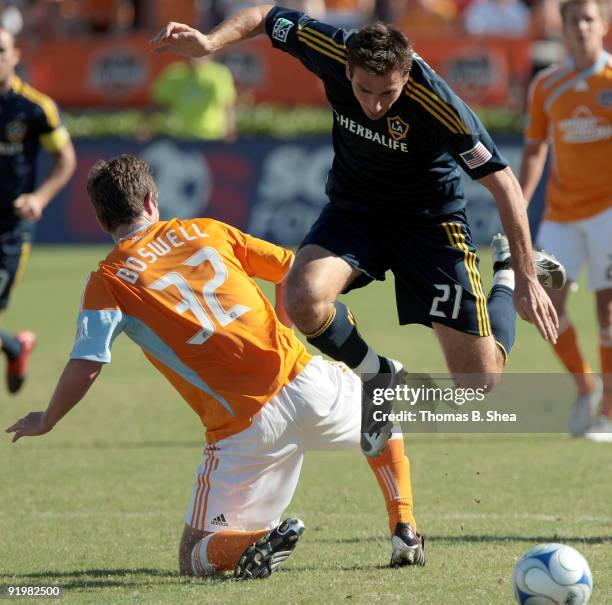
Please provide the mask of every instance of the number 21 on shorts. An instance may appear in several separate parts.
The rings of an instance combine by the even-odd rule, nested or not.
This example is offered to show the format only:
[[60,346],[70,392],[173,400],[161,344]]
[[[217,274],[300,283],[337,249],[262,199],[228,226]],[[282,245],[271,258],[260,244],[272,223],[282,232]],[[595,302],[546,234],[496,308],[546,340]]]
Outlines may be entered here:
[[[450,302],[452,289],[450,285],[446,284],[434,284],[434,287],[441,292],[441,295],[434,297],[429,314],[432,316],[445,318],[450,317],[445,311],[439,308],[439,305],[444,305],[448,312],[450,306],[445,304]],[[463,292],[463,287],[458,284],[453,284],[455,290],[452,305],[452,311],[450,315],[451,319],[457,319],[459,313]]]

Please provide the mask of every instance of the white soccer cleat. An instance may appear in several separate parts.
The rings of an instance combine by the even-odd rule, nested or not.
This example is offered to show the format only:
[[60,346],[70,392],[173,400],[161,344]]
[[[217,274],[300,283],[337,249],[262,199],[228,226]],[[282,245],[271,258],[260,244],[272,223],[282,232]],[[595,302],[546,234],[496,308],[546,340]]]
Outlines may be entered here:
[[579,394],[576,399],[568,423],[568,429],[571,436],[578,437],[583,436],[592,424],[600,404],[603,393],[603,385],[600,377],[595,377],[595,385],[594,389],[591,393],[583,394]]
[[595,442],[612,442],[612,419],[608,418],[604,416],[600,416],[591,427],[584,435],[585,439]]
[[425,566],[425,560],[424,537],[420,534],[414,532],[410,524],[404,523],[397,523],[392,539],[392,552],[390,566],[393,568],[408,566]]
[[362,452],[368,457],[377,457],[382,453],[393,432],[393,423],[388,420],[375,421],[372,416],[375,410],[386,416],[393,411],[393,401],[384,400],[382,404],[377,405],[373,404],[373,390],[393,388],[406,382],[406,372],[402,364],[396,360],[386,358],[391,369],[391,373],[380,373],[362,385],[362,421],[363,429],[360,442]]
[[[554,289],[560,289],[565,286],[567,278],[564,266],[552,255],[541,249],[534,248],[532,256],[536,271],[536,275],[541,285],[547,288]],[[491,241],[492,256],[494,273],[500,270],[512,269],[510,250],[508,239],[504,234],[496,234]]]

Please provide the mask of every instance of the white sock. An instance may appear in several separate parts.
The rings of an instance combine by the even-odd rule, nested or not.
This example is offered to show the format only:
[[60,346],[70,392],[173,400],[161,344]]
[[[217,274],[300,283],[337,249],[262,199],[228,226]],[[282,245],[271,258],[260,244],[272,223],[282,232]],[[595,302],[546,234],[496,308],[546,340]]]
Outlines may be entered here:
[[494,273],[493,282],[493,286],[499,285],[507,287],[514,291],[515,285],[515,280],[514,271],[511,269],[502,269]]
[[380,361],[377,353],[370,347],[368,347],[368,350],[365,356],[362,360],[359,365],[353,368],[353,372],[360,376],[363,374],[368,374],[372,375],[378,373],[380,369]]
[[194,575],[199,577],[211,575],[216,573],[216,569],[208,563],[207,550],[208,543],[214,534],[210,534],[198,542],[194,547],[191,554],[191,564]]

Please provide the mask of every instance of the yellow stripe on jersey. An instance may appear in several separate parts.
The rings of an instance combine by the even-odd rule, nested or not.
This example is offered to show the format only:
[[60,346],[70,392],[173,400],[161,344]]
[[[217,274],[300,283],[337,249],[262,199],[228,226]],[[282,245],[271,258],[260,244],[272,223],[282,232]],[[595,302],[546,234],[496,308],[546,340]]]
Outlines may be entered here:
[[304,44],[320,53],[325,55],[343,64],[346,64],[346,55],[336,49],[330,45],[314,37],[307,34],[303,31],[298,31],[298,39]]
[[459,132],[454,125],[450,122],[428,103],[427,99],[425,98],[419,93],[412,92],[408,87],[405,87],[405,94],[414,100],[435,117],[453,133],[455,134],[459,134]]
[[413,89],[415,93],[419,92],[432,102],[438,109],[442,113],[456,126],[461,133],[468,134],[469,132],[467,128],[460,118],[453,109],[432,91],[425,86],[413,80],[409,80],[407,84],[409,88]]
[[55,104],[49,97],[38,91],[27,84],[22,82],[20,90],[18,92],[31,101],[37,104],[43,109],[49,126],[53,129],[57,128],[61,125],[59,113]]
[[311,28],[298,25],[298,32],[306,32],[319,38],[324,42],[331,44],[337,48],[341,52],[346,52],[346,45],[338,43],[330,37],[323,33]]
[[487,336],[491,335],[491,330],[488,312],[479,274],[476,263],[476,255],[470,251],[468,247],[461,229],[461,225],[457,223],[442,223],[448,238],[451,245],[463,251],[464,255],[464,263],[468,272],[468,276],[476,301],[477,318],[478,322],[480,336]]
[[447,106],[442,104],[435,104],[432,99],[419,90],[411,86],[410,80],[405,88],[405,94],[420,104],[425,109],[435,117],[450,130],[453,134],[466,134],[469,133],[462,123],[460,128],[456,122],[448,112]]
[[67,143],[70,139],[68,131],[62,126],[48,133],[43,134],[39,138],[41,145],[50,153],[54,153],[60,151]]

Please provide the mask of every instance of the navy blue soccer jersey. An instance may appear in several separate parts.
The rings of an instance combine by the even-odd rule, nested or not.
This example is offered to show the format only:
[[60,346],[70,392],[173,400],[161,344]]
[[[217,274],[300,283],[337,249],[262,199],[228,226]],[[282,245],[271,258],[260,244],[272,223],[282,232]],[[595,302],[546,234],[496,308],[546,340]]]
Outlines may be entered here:
[[51,153],[59,151],[69,140],[69,135],[62,126],[56,105],[52,100],[15,77],[10,90],[6,93],[0,94],[0,172],[3,176],[0,180],[0,231],[7,231],[22,221],[13,210],[13,202],[20,194],[32,192],[35,188],[37,155],[41,145]]
[[347,54],[346,45],[354,31],[339,29],[315,20],[300,12],[275,6],[269,13],[266,22],[266,31],[274,46],[293,55],[322,80],[334,116],[332,137],[335,155],[327,184],[327,193],[331,201],[344,208],[374,213],[388,212],[391,217],[398,214],[439,216],[457,211],[465,207],[465,197],[460,178],[459,166],[474,180],[505,168],[507,164],[478,118],[420,56],[415,56],[409,79],[402,94],[383,118],[375,121],[368,118],[354,95],[346,73]]

